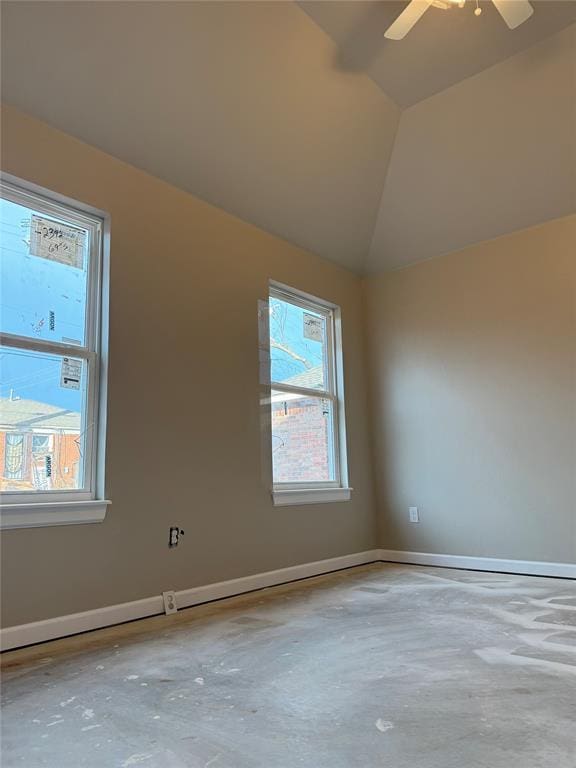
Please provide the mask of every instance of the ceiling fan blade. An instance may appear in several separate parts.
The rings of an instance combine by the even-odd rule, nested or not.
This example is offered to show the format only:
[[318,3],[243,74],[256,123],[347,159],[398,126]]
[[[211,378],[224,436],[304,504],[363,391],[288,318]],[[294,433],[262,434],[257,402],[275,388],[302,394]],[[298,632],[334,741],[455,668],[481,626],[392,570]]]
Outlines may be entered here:
[[398,40],[403,39],[430,6],[433,0],[412,0],[386,31],[384,36],[389,39]]
[[533,8],[528,0],[492,0],[495,6],[510,29],[514,29],[527,20],[534,12]]

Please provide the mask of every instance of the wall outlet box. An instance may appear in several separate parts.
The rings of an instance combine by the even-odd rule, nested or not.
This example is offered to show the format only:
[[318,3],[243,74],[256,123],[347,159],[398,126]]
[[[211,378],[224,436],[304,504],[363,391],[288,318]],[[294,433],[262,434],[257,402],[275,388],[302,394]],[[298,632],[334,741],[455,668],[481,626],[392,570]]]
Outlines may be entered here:
[[176,526],[171,526],[169,529],[169,547],[172,548],[178,546],[180,539],[180,537],[184,535],[184,530]]
[[416,507],[409,507],[409,519],[411,523],[420,523],[418,508]]
[[177,608],[175,595],[175,591],[167,591],[162,593],[162,598],[163,598],[165,614],[172,614],[177,612]]

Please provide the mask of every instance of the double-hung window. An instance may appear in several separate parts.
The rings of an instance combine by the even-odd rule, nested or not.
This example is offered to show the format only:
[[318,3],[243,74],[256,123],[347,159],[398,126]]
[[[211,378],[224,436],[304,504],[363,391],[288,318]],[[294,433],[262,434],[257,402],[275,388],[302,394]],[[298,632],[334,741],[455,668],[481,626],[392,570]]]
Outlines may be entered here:
[[102,458],[104,418],[104,368],[102,352],[103,219],[51,198],[3,181],[0,202],[0,516],[2,528],[102,521],[107,503],[103,497]]
[[339,309],[335,306],[274,283],[269,294],[269,332],[271,395],[271,431],[273,494],[275,504],[297,504],[346,500],[350,498],[345,453],[344,412]]

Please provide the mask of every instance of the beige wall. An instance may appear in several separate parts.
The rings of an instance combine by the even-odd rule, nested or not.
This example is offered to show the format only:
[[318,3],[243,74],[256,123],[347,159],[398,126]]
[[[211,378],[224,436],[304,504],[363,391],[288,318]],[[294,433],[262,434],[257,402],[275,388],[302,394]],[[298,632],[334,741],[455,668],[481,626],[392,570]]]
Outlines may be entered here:
[[[9,107],[3,114],[2,170],[111,213],[112,220],[109,419],[106,492],[113,502],[104,524],[9,531],[3,534],[3,607],[6,626],[146,597],[168,589],[180,589],[372,548],[375,536],[366,417],[361,292],[360,280],[346,271],[301,250]],[[261,475],[258,358],[257,299],[266,295],[269,277],[338,303],[342,308],[351,485],[355,488],[351,503],[274,508]],[[187,532],[180,547],[172,551],[167,548],[168,526],[178,524]]]
[[[573,215],[366,281],[366,290],[372,381],[372,418],[381,546],[392,549],[534,560],[576,562],[576,219]],[[421,524],[408,523],[408,506],[419,506]]]
[[[381,546],[394,549],[569,562],[576,561],[576,354],[575,321],[576,217],[562,219],[365,281],[364,290],[356,277],[7,106],[3,112],[2,166],[5,171],[109,212],[112,218],[111,349],[107,492],[113,503],[104,524],[4,532],[2,572],[4,624],[8,626],[291,565]],[[351,503],[274,509],[261,472],[256,300],[265,295],[269,277],[339,303],[343,311],[350,473],[354,491]],[[170,524],[180,524],[187,532],[179,549],[169,551],[165,542]],[[367,421],[364,333],[368,331],[372,403]],[[422,523],[407,523],[409,505],[420,507]],[[169,380],[158,375],[167,360],[178,375]],[[378,516],[373,505],[371,463],[375,469]],[[375,439],[371,456],[368,435]]]
[[[236,2],[121,2],[21,2],[1,2],[2,99],[44,121],[287,240],[348,267],[358,267],[369,246],[400,111],[364,73],[343,73],[334,66],[337,47],[294,2]],[[54,46],[54,39],[66,39],[70,44]]]

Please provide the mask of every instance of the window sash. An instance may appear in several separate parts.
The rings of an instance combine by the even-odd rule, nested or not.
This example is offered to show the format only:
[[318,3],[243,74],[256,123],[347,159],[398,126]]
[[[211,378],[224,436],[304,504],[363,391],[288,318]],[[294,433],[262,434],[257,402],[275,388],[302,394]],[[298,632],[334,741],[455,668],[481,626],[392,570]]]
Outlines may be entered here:
[[[83,348],[97,352],[100,345],[102,261],[102,220],[95,216],[87,214],[71,206],[61,204],[2,180],[0,193],[3,198],[41,213],[61,219],[70,224],[86,230],[90,233],[89,264],[87,279],[87,286],[85,324],[85,343],[81,345],[68,345],[75,349]],[[41,341],[30,337],[29,342]],[[60,342],[49,342],[56,344]]]
[[281,384],[273,381],[271,384],[271,388],[275,391],[284,392],[288,394],[292,394],[301,395],[305,397],[328,399],[334,402],[337,398],[336,395],[331,392],[324,390],[299,387]]
[[[304,388],[292,388],[292,391],[299,390],[313,392],[317,394],[321,392],[327,396],[336,397],[335,352],[334,313],[333,309],[311,301],[279,288],[271,287],[269,291],[269,297],[294,305],[304,310],[308,310],[323,316],[325,320],[326,333],[325,348],[326,352],[325,389],[308,390]],[[291,385],[286,385],[272,378],[271,373],[271,384],[276,389],[282,389],[286,387],[286,391],[290,391]]]
[[17,335],[0,332],[0,346],[9,347],[68,357],[80,358],[86,360],[92,360],[96,357],[96,353],[85,346],[73,345],[62,342],[53,342],[35,338],[35,339]]
[[334,480],[324,481],[273,482],[273,490],[325,489],[342,487],[342,476],[340,434],[340,399],[338,393],[336,373],[336,350],[335,313],[333,308],[303,297],[286,289],[271,285],[269,289],[269,298],[279,300],[323,316],[326,320],[325,325],[326,330],[325,351],[326,358],[325,383],[326,389],[314,389],[289,385],[275,380],[270,373],[270,390],[317,399],[329,399],[332,403],[331,413],[332,445],[332,459],[334,466]]
[[1,491],[0,500],[6,504],[51,503],[92,500],[96,498],[97,479],[99,396],[101,360],[100,354],[101,334],[101,322],[103,221],[96,216],[87,214],[67,204],[61,204],[1,179],[1,197],[40,213],[55,217],[89,232],[89,242],[84,337],[84,344],[69,344],[59,341],[51,341],[8,333],[0,333],[0,345],[9,348],[17,348],[25,351],[42,352],[64,357],[81,359],[86,362],[87,384],[81,410],[81,434],[84,434],[84,460],[82,464],[82,487],[78,489],[66,489],[35,491]]

